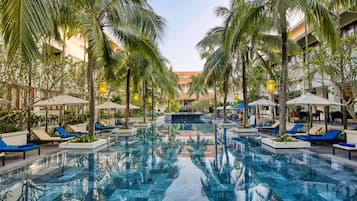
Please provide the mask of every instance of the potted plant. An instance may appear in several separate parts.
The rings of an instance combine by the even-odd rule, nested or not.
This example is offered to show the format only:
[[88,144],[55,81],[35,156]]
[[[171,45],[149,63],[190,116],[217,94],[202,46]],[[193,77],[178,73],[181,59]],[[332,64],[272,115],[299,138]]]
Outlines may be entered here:
[[261,143],[267,145],[276,149],[283,149],[300,148],[304,148],[311,147],[311,143],[309,142],[296,139],[292,138],[290,135],[286,134],[281,134],[283,135],[279,135],[275,138],[263,138]]

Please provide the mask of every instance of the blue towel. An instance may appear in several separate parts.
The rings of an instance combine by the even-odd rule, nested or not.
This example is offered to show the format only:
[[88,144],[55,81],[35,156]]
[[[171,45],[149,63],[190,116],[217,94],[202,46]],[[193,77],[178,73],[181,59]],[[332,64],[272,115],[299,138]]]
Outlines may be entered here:
[[355,144],[351,144],[342,142],[337,143],[342,146],[351,147],[355,147]]

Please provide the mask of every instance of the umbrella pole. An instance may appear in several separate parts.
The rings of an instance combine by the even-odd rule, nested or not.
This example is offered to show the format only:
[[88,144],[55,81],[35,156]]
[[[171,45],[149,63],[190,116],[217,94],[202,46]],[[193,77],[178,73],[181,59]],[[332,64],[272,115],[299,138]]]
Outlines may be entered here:
[[307,132],[308,136],[309,135],[310,123],[311,120],[310,115],[310,106],[308,103],[308,124],[307,129],[308,127]]
[[46,105],[45,110],[45,131],[48,132],[48,108]]
[[276,107],[272,106],[272,122],[274,125],[275,113],[275,108]]
[[65,124],[65,105],[63,105],[63,118],[62,125],[64,128]]

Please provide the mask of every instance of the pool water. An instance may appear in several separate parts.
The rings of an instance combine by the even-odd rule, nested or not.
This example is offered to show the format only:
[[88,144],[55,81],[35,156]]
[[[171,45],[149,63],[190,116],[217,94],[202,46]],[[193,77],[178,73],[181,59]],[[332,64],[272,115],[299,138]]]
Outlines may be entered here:
[[29,165],[1,174],[0,179],[0,200],[113,200],[154,201],[165,200],[169,201],[204,200],[211,200],[228,201],[232,200],[269,201],[357,201],[357,171],[333,161],[321,159],[304,151],[298,151],[292,154],[274,154],[262,148],[257,140],[241,139],[234,149],[227,145],[225,140],[215,139],[214,129],[212,125],[206,124],[192,124],[178,125],[164,125],[157,128],[153,127],[146,130],[140,130],[135,138],[127,138],[117,142],[112,146],[95,153],[83,153],[63,152],[35,162]]

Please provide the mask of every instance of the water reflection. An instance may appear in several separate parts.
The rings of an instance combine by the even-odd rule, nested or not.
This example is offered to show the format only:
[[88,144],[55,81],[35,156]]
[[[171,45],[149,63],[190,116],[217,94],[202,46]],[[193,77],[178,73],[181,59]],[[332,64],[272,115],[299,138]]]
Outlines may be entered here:
[[353,169],[349,169],[335,162],[322,160],[315,156],[304,153],[280,154],[273,154],[263,149],[255,140],[244,138],[238,140],[234,150],[227,143],[227,135],[216,135],[214,127],[208,127],[204,124],[198,125],[165,125],[158,127],[154,125],[147,129],[141,129],[135,137],[122,139],[112,146],[99,152],[91,153],[76,153],[66,152],[47,158],[0,176],[0,200],[150,200],[169,200],[192,197],[202,200],[242,200],[246,201],[313,200],[321,201],[332,200],[343,200],[350,201],[357,200],[357,177]]

